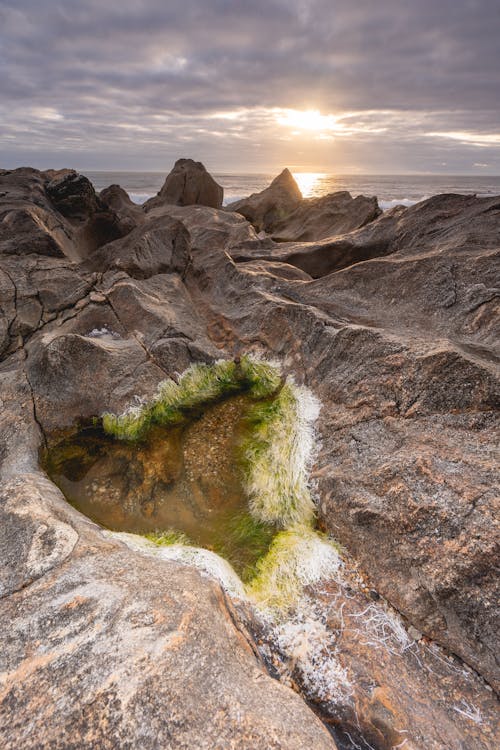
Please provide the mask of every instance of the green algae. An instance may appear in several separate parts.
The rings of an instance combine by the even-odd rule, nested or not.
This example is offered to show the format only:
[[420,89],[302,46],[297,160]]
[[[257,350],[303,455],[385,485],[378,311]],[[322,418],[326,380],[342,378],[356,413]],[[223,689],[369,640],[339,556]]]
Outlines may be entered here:
[[305,524],[297,524],[275,535],[267,554],[258,560],[255,566],[255,574],[247,587],[247,592],[255,602],[265,609],[277,615],[283,614],[296,601],[304,587],[337,570],[339,548],[324,535]]
[[314,505],[308,485],[308,466],[304,456],[302,443],[306,438],[297,430],[300,423],[298,401],[293,384],[286,382],[274,399],[252,406],[247,417],[249,428],[247,437],[241,447],[241,461],[252,514],[262,522],[275,524],[284,528],[296,523],[312,524],[314,519]]
[[[337,569],[339,550],[315,530],[315,508],[309,486],[309,466],[313,445],[312,424],[319,410],[309,391],[282,377],[278,366],[247,356],[235,361],[223,360],[210,365],[192,365],[177,379],[162,382],[154,399],[119,415],[103,413],[101,437],[105,445],[95,440],[92,446],[66,445],[64,458],[51,456],[53,473],[73,473],[69,484],[91,478],[84,492],[91,495],[110,450],[115,455],[115,464],[108,472],[106,482],[90,500],[109,506],[113,483],[117,484],[120,503],[129,509],[120,519],[121,506],[114,518],[96,518],[86,501],[80,509],[108,528],[142,534],[158,548],[192,545],[203,546],[229,561],[245,584],[249,598],[275,615],[285,612],[306,585]],[[125,492],[122,480],[133,472]],[[68,482],[58,483],[68,497]]]
[[205,364],[195,364],[188,368],[179,378],[178,382],[167,380],[160,384],[157,395],[150,403],[132,408],[120,416],[107,412],[102,415],[102,423],[104,431],[118,439],[133,441],[140,440],[153,425],[171,426],[179,424],[188,419],[196,410],[235,394],[244,392],[254,399],[269,397],[279,388],[281,380],[278,370],[265,362],[260,362],[246,356],[237,361],[222,360],[211,365]]
[[191,542],[188,536],[183,532],[173,529],[167,529],[165,530],[157,530],[143,534],[144,537],[158,546],[169,546],[178,544],[185,545],[190,545]]

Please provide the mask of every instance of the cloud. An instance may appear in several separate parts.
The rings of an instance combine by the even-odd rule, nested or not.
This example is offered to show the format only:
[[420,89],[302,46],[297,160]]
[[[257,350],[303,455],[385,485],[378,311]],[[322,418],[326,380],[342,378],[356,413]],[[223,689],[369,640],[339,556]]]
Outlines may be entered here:
[[[434,170],[443,162],[471,170],[479,144],[492,169],[500,169],[499,144],[494,138],[500,121],[500,55],[497,39],[500,15],[498,0],[440,0],[385,0],[376,4],[368,0],[191,0],[173,3],[157,0],[55,0],[0,0],[0,102],[2,162],[55,159],[86,167],[145,168],[190,152],[219,168],[266,168],[295,159],[307,166],[368,165],[368,169],[413,169],[421,160],[421,169]],[[303,112],[317,112],[321,128],[288,128],[285,114],[298,120]],[[471,137],[452,138],[452,133]]]

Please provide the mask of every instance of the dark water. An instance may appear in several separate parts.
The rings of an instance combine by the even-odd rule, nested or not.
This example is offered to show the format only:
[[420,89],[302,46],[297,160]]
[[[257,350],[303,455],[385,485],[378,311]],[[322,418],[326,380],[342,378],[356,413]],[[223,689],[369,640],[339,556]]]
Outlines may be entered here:
[[72,505],[94,521],[109,529],[143,534],[175,530],[186,535],[191,543],[222,553],[244,578],[248,578],[258,558],[265,554],[275,532],[273,528],[255,522],[250,515],[238,460],[238,446],[246,433],[245,416],[248,406],[246,397],[239,396],[211,407],[200,417],[187,425],[169,429],[158,427],[152,428],[145,440],[139,443],[130,443],[114,440],[97,429],[84,430],[74,437],[57,444],[45,458],[44,465],[48,473]]

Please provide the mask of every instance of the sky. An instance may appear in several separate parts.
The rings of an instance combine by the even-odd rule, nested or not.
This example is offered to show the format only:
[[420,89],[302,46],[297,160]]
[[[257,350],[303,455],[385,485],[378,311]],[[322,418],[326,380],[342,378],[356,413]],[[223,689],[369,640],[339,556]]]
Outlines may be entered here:
[[440,174],[500,174],[500,0],[175,0],[0,0],[0,167],[74,168],[82,170],[167,170],[179,156],[195,158],[215,172],[273,172],[286,165],[295,171],[373,174],[435,173]]

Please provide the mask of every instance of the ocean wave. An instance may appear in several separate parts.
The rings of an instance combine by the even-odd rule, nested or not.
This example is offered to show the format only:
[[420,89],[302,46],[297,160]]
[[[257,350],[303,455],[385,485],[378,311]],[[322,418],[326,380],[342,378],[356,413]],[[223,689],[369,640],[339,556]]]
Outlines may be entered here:
[[156,194],[151,193],[142,193],[130,192],[129,195],[131,200],[135,203],[141,205]]
[[425,195],[415,199],[403,198],[399,198],[387,200],[381,199],[378,202],[380,207],[384,212],[396,206],[402,205],[408,207],[414,205],[419,202],[425,200],[429,197]]

